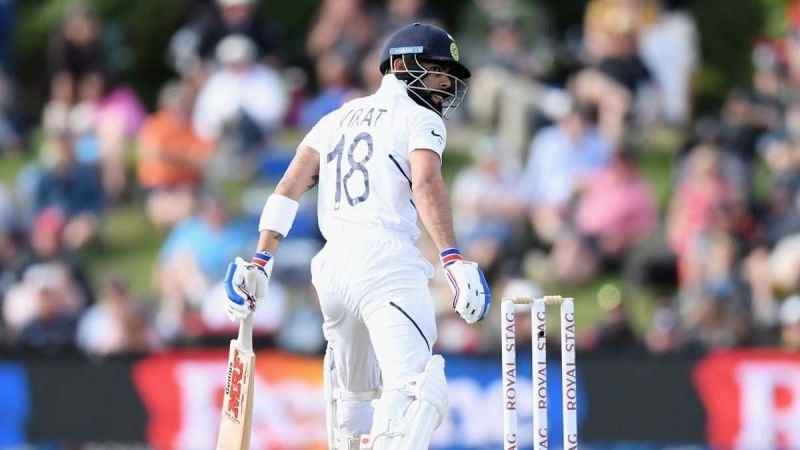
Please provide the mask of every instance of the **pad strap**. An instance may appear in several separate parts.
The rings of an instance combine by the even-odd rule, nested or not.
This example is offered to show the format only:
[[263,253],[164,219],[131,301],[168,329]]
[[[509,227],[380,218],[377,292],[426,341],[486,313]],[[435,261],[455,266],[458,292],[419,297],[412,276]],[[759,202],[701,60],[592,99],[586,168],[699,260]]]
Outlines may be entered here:
[[263,208],[259,223],[259,231],[270,230],[274,231],[286,237],[291,228],[293,222],[299,205],[297,201],[282,195],[276,194],[271,194],[268,198]]
[[341,400],[353,402],[366,402],[374,400],[380,397],[381,389],[371,390],[373,391],[355,392],[350,391],[337,387],[332,389],[332,398],[336,400]]

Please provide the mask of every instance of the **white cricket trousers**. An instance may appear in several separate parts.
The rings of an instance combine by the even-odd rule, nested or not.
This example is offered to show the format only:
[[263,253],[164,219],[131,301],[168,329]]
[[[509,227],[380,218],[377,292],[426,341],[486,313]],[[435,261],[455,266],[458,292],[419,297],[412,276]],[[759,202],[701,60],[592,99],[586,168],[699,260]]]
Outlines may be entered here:
[[[324,320],[323,331],[328,344],[327,358],[333,358],[333,385],[352,393],[364,393],[377,390],[382,386],[384,390],[405,385],[421,373],[432,354],[431,349],[437,337],[433,302],[428,289],[428,280],[433,274],[433,269],[408,238],[387,235],[359,227],[341,240],[330,240],[314,258],[311,265],[312,281],[317,291]],[[356,435],[369,433],[373,411],[369,402],[338,401],[334,427]]]

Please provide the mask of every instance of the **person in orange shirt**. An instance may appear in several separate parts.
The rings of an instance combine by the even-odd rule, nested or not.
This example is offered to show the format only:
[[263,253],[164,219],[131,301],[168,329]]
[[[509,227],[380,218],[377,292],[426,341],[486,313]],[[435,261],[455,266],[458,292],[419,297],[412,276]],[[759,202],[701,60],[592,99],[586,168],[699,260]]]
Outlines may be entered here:
[[170,227],[190,214],[194,205],[195,193],[203,182],[204,170],[212,151],[211,143],[203,139],[194,132],[191,123],[191,111],[193,96],[189,87],[178,81],[170,81],[164,85],[159,96],[159,110],[148,118],[140,130],[138,138],[138,177],[140,185],[146,193],[146,209],[149,220],[158,227]]

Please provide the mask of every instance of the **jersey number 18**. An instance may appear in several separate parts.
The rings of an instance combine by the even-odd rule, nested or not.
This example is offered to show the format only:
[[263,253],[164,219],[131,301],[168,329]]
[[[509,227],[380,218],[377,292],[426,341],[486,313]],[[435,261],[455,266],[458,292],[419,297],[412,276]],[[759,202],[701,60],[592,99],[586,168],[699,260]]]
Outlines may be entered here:
[[[335,210],[339,209],[340,205],[342,190],[344,191],[347,201],[350,206],[354,206],[366,200],[369,195],[369,172],[364,164],[369,161],[373,153],[373,141],[372,137],[369,133],[363,132],[354,137],[347,153],[347,160],[350,166],[349,170],[342,178],[342,162],[345,145],[345,135],[342,136],[333,151],[327,154],[327,162],[329,163],[336,159],[336,178],[335,201]],[[362,172],[364,185],[363,194],[355,198],[351,196],[348,186],[348,182],[356,171]],[[355,160],[354,153],[361,141],[366,142],[367,148],[367,152],[363,159],[359,160]]]

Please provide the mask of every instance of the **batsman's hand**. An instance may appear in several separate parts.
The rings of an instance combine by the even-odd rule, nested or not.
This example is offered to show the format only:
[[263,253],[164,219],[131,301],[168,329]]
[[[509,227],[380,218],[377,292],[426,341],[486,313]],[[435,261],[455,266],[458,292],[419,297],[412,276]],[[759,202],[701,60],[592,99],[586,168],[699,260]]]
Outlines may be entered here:
[[272,256],[268,253],[257,252],[249,263],[238,257],[229,266],[224,281],[224,285],[227,296],[226,306],[226,314],[231,321],[239,321],[243,320],[256,310],[260,303],[264,301],[268,291],[268,285],[272,270]]
[[472,324],[486,318],[491,302],[491,294],[483,273],[477,263],[463,260],[460,253],[457,249],[446,249],[440,255],[446,277],[453,293],[452,305],[457,314],[468,323]]

